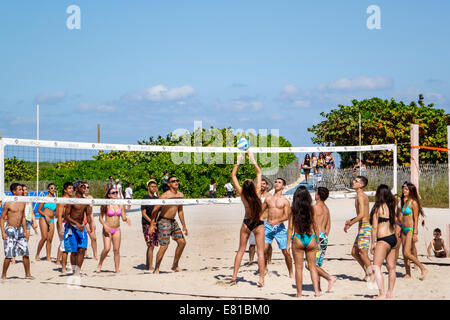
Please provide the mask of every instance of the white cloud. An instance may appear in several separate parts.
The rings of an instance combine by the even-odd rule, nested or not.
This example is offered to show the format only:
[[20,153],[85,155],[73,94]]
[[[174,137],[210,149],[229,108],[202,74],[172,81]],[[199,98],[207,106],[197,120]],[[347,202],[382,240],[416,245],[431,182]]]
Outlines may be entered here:
[[78,105],[78,110],[82,112],[94,111],[107,112],[113,112],[117,110],[117,107],[112,105],[102,104],[97,105],[92,103],[83,102]]
[[11,124],[14,125],[22,125],[36,123],[36,118],[26,117],[17,117],[11,121]]
[[113,112],[117,110],[117,108],[116,107],[111,105],[101,104],[96,107],[96,110],[106,112]]
[[307,108],[309,107],[311,103],[309,102],[311,101],[301,100],[295,100],[292,104],[294,107]]
[[376,90],[389,89],[393,87],[393,80],[389,78],[381,76],[371,77],[362,76],[353,79],[345,78],[345,77],[329,83],[320,85],[318,90],[336,90],[340,91],[363,90]]
[[151,101],[155,102],[160,101],[169,101],[185,99],[192,96],[196,93],[193,87],[188,85],[182,86],[178,88],[168,88],[163,85],[157,85],[150,88],[145,89],[138,92],[133,93],[128,96],[131,100],[142,101]]
[[273,114],[272,116],[271,114],[271,119],[276,120],[280,120],[286,118],[281,114]]
[[39,94],[41,95],[36,96],[35,101],[40,104],[48,104],[50,105],[58,103],[62,101],[67,95],[67,93],[62,91],[61,92],[49,93]]
[[231,105],[231,107],[233,110],[240,111],[244,110],[247,111],[257,111],[261,110],[263,106],[261,102],[257,101],[247,101],[237,100],[239,101],[234,101]]
[[299,91],[299,89],[292,85],[287,85],[283,88],[282,92],[283,94],[290,95],[294,95],[298,93]]

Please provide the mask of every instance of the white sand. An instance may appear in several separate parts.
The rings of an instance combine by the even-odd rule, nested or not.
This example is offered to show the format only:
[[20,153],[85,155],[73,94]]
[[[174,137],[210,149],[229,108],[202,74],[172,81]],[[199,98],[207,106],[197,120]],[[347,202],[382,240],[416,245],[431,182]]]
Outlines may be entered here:
[[[175,273],[170,270],[173,259],[176,243],[172,241],[162,263],[161,269],[162,273],[158,275],[144,273],[146,245],[143,238],[141,226],[141,214],[137,207],[130,212],[132,227],[122,224],[122,234],[120,275],[115,276],[112,250],[105,261],[102,274],[94,274],[97,262],[90,258],[85,260],[82,269],[81,287],[74,289],[66,284],[74,279],[60,273],[60,268],[53,263],[42,261],[33,261],[40,236],[32,234],[30,244],[31,271],[37,280],[25,280],[21,258],[8,269],[8,280],[1,281],[0,292],[0,299],[163,299],[229,299],[236,298],[295,299],[296,292],[294,279],[289,278],[282,254],[274,241],[273,265],[269,265],[269,272],[265,279],[265,288],[257,288],[257,263],[247,267],[248,253],[245,254],[238,278],[244,278],[231,288],[224,283],[231,278],[235,254],[238,247],[240,229],[243,217],[243,205],[206,205],[185,207],[185,215],[189,233],[186,247],[180,262],[183,272]],[[344,221],[355,216],[353,200],[328,200],[332,216],[332,225],[324,267],[329,273],[338,277],[332,293],[327,293],[317,299],[367,299],[377,294],[377,290],[369,289],[366,283],[359,280],[363,274],[362,269],[350,254],[352,245],[357,232],[357,225],[353,226],[347,234],[343,232]],[[418,244],[419,258],[430,272],[425,281],[418,280],[419,270],[413,270],[413,278],[408,280],[400,277],[404,275],[403,259],[401,254],[397,271],[398,276],[394,293],[397,299],[450,299],[450,259],[427,258],[424,237],[430,242],[435,226],[445,230],[445,224],[450,223],[450,211],[446,209],[425,209],[427,228],[419,230],[419,240]],[[309,272],[304,269],[303,298],[315,299]],[[100,226],[96,217],[99,255],[103,247]],[[56,258],[57,242],[56,233],[53,243],[52,257]],[[322,289],[326,290],[327,282],[322,279]],[[89,241],[88,254],[92,257],[91,243]],[[2,262],[4,255],[2,248],[0,255]],[[45,256],[45,246],[40,256]],[[387,273],[384,280],[387,286]]]

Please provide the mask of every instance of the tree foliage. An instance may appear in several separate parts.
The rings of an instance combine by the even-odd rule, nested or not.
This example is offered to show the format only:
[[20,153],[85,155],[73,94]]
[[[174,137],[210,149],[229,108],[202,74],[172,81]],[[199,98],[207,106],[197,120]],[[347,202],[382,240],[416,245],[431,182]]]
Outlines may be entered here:
[[[398,144],[398,165],[409,165],[410,159],[410,124],[419,124],[419,142],[420,146],[443,147],[447,145],[447,127],[450,123],[450,115],[445,113],[443,109],[434,108],[434,104],[424,105],[423,96],[419,96],[418,106],[414,101],[407,105],[401,101],[397,103],[393,98],[389,101],[378,98],[365,99],[361,101],[353,100],[351,106],[341,105],[327,113],[320,114],[327,119],[307,129],[315,135],[311,140],[317,144],[331,146],[354,146],[359,145],[359,113],[361,113],[361,127],[362,145],[389,144]],[[364,152],[363,157],[370,164],[379,166],[386,165],[392,165],[392,152]],[[420,163],[443,163],[447,161],[447,153],[424,150],[420,150],[419,155]],[[354,164],[356,154],[346,153],[340,153],[342,160],[342,167],[348,167]]]
[[26,181],[31,180],[35,178],[35,172],[24,160],[18,160],[16,157],[12,158],[5,159],[5,182],[20,181]]

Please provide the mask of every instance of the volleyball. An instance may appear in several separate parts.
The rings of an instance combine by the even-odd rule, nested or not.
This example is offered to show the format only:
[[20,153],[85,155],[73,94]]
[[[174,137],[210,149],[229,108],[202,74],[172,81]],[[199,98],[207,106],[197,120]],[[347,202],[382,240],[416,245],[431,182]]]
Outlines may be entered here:
[[245,137],[241,137],[237,142],[237,148],[243,151],[247,151],[250,145],[249,140]]

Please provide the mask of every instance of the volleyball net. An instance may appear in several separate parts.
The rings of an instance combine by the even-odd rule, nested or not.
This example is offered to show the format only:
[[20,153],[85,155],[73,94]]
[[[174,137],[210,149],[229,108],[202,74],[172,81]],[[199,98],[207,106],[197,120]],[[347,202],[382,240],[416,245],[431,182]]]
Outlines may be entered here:
[[[217,166],[217,189],[222,188],[226,181],[231,178],[231,170],[237,154],[244,152],[235,147],[214,147],[175,145],[113,144],[1,138],[0,143],[0,201],[43,203],[44,202],[98,205],[112,204],[129,205],[188,205],[241,203],[239,198],[229,197],[207,198],[208,186],[211,177],[205,175],[206,166]],[[186,197],[182,199],[141,199],[147,192],[147,180],[150,180],[149,172],[162,173],[166,167],[155,167],[155,157],[161,153],[168,154],[165,161],[172,161],[177,166],[185,168],[189,167],[190,172],[177,177],[180,181],[180,191],[186,194],[195,194],[187,191],[202,187],[206,190],[202,197]],[[311,147],[250,147],[258,162],[270,155],[290,154],[351,152],[355,153],[384,152],[392,155],[392,175],[379,182],[389,185],[395,193],[397,189],[397,147],[391,143],[386,145]],[[105,199],[104,188],[109,176],[120,177],[123,195],[129,183],[133,183],[133,199]],[[90,184],[92,198],[62,198],[62,187],[65,182],[72,182],[82,180]],[[30,196],[13,196],[9,191],[10,184],[14,182],[25,184],[31,192]],[[327,171],[314,187],[329,185],[338,183],[330,180],[334,175]],[[57,196],[53,198],[45,197],[47,186],[51,183],[56,184],[58,191]],[[352,198],[356,194],[350,190],[344,193],[330,195],[331,198]],[[198,157],[202,159],[201,163],[185,164],[184,160]],[[217,159],[228,159],[227,164],[217,163]],[[348,189],[351,185],[350,176],[345,178]],[[293,194],[292,190],[286,195],[291,201]],[[239,181],[246,177],[238,172]],[[160,177],[155,176],[158,185],[160,185]],[[374,195],[373,189],[366,194]]]

